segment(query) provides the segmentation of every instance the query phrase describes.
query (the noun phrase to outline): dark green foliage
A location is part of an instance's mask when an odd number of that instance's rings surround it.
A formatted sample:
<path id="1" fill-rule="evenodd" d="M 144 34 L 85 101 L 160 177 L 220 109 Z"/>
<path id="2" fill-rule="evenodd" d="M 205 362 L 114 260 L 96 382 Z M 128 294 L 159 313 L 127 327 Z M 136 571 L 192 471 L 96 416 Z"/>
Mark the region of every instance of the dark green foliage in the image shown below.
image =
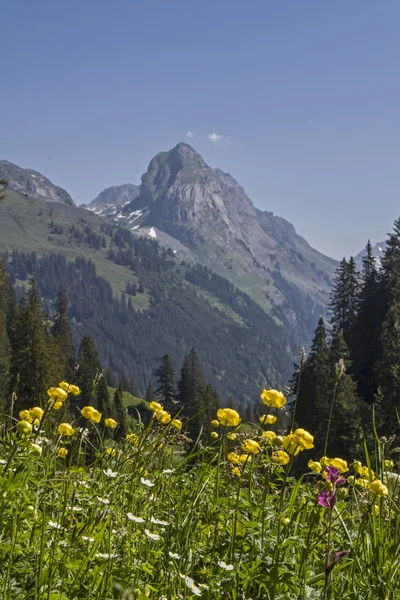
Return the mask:
<path id="1" fill-rule="evenodd" d="M 76 403 L 75 411 L 77 416 L 80 414 L 80 410 L 85 406 L 90 405 L 101 411 L 99 407 L 99 400 L 103 411 L 107 410 L 108 402 L 108 390 L 105 391 L 106 383 L 102 373 L 102 368 L 96 346 L 91 336 L 85 335 L 81 342 L 78 353 L 77 384 L 81 390 L 81 394 Z"/>
<path id="2" fill-rule="evenodd" d="M 176 376 L 174 363 L 169 355 L 165 354 L 161 359 L 161 363 L 156 372 L 157 385 L 156 394 L 158 401 L 163 405 L 164 409 L 170 412 L 173 414 L 177 412 L 178 404 L 176 400 Z"/>
<path id="3" fill-rule="evenodd" d="M 37 284 L 32 280 L 26 297 L 21 302 L 12 340 L 11 387 L 10 391 L 17 387 L 17 398 L 16 411 L 25 408 L 29 408 L 33 405 L 40 405 L 45 403 L 47 387 L 55 382 L 51 375 L 54 375 L 55 366 L 54 361 L 56 357 L 52 356 L 52 341 L 48 332 L 48 318 L 44 311 L 39 295 Z"/>
<path id="4" fill-rule="evenodd" d="M 134 377 L 129 375 L 125 372 L 122 377 L 121 380 L 121 385 L 123 390 L 128 392 L 132 395 L 136 397 L 141 397 L 141 393 L 140 392 L 136 381 Z"/>
<path id="5" fill-rule="evenodd" d="M 156 401 L 156 397 L 151 380 L 149 380 L 146 390 L 145 396 L 145 400 L 149 403 L 155 401 Z"/>
<path id="6" fill-rule="evenodd" d="M 56 299 L 54 310 L 54 323 L 52 329 L 52 334 L 59 352 L 63 371 L 62 378 L 69 382 L 73 382 L 73 377 L 75 361 L 74 352 L 73 340 L 69 316 L 69 300 L 65 289 L 62 285 Z"/>
<path id="7" fill-rule="evenodd" d="M 341 262 L 336 275 L 333 288 L 330 307 L 331 311 L 331 322 L 335 330 L 340 331 L 347 345 L 350 346 L 353 339 L 355 325 L 356 321 L 360 287 L 359 276 L 356 269 L 356 265 L 353 257 L 351 257 L 348 262 L 344 258 Z"/>
<path id="8" fill-rule="evenodd" d="M 11 288 L 9 280 L 3 261 L 0 258 L 0 408 L 4 407 L 7 397 L 7 391 L 9 387 L 10 362 L 11 358 L 11 346 L 9 336 L 7 322 L 10 309 L 11 293 L 10 295 Z"/>
<path id="9" fill-rule="evenodd" d="M 207 420 L 207 413 L 213 411 L 213 405 L 215 402 L 212 396 L 212 388 L 206 391 L 204 377 L 204 373 L 197 354 L 193 347 L 182 365 L 178 387 L 179 391 L 178 397 L 180 406 L 182 407 L 182 413 L 189 419 L 188 430 L 190 436 L 194 441 L 199 434 L 203 425 Z"/>

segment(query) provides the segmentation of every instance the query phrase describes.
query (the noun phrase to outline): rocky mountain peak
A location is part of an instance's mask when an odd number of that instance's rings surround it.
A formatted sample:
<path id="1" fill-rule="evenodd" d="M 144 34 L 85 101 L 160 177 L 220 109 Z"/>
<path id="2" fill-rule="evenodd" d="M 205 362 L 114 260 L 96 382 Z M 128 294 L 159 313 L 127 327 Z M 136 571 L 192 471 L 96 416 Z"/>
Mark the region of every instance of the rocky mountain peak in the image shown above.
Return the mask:
<path id="1" fill-rule="evenodd" d="M 75 207 L 75 202 L 65 190 L 54 184 L 48 179 L 40 173 L 34 170 L 22 168 L 6 160 L 0 160 L 0 179 L 5 178 L 8 182 L 8 187 L 18 192 L 36 200 L 64 203 Z"/>

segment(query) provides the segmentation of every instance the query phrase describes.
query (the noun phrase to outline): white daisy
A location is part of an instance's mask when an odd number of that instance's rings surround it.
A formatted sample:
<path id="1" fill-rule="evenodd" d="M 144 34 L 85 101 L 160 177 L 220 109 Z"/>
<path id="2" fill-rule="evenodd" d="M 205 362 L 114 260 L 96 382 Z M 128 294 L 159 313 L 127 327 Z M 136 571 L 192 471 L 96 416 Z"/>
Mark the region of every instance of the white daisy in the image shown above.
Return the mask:
<path id="1" fill-rule="evenodd" d="M 182 557 L 179 554 L 171 552 L 170 550 L 168 553 L 170 557 L 176 560 L 178 560 Z"/>
<path id="2" fill-rule="evenodd" d="M 165 521 L 159 520 L 153 517 L 150 518 L 151 523 L 163 526 L 168 526 L 169 524 L 169 523 Z"/>
<path id="3" fill-rule="evenodd" d="M 137 523 L 144 523 L 145 521 L 146 520 L 141 517 L 134 516 L 131 512 L 127 514 L 128 519 Z"/>
<path id="4" fill-rule="evenodd" d="M 155 484 L 149 480 L 142 477 L 141 478 L 141 483 L 146 486 L 150 488 L 154 486 Z"/>
<path id="5" fill-rule="evenodd" d="M 94 538 L 86 536 L 82 536 L 82 539 L 85 541 L 90 542 L 94 542 Z"/>
<path id="6" fill-rule="evenodd" d="M 64 528 L 56 522 L 50 521 L 48 523 L 49 527 L 60 530 Z"/>
<path id="7" fill-rule="evenodd" d="M 160 540 L 160 536 L 157 534 L 152 533 L 147 529 L 145 529 L 145 532 L 148 538 L 154 541 L 156 541 Z"/>
<path id="8" fill-rule="evenodd" d="M 230 571 L 234 570 L 234 566 L 231 564 L 227 565 L 224 561 L 219 560 L 218 563 L 219 566 L 224 569 L 228 571 Z"/>
<path id="9" fill-rule="evenodd" d="M 101 558 L 107 560 L 111 558 L 116 558 L 118 556 L 115 552 L 115 554 L 102 553 L 98 553 L 97 552 L 96 557 Z"/>
<path id="10" fill-rule="evenodd" d="M 103 470 L 103 472 L 107 477 L 116 478 L 118 476 L 118 472 L 113 472 L 109 467 L 107 470 Z"/>
<path id="11" fill-rule="evenodd" d="M 102 503 L 106 505 L 110 504 L 110 501 L 107 499 L 102 498 L 98 497 L 97 496 L 97 500 Z"/>
<path id="12" fill-rule="evenodd" d="M 181 574 L 180 573 L 181 578 L 183 578 L 188 588 L 197 596 L 201 596 L 202 594 L 201 590 L 196 586 L 193 579 L 185 575 Z"/>

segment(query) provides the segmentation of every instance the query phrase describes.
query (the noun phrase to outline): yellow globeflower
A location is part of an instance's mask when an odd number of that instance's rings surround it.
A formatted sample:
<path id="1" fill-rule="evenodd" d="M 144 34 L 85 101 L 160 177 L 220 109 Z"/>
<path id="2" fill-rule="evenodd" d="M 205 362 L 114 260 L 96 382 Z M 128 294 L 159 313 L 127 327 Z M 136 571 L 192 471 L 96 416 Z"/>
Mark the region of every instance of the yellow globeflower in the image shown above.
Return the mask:
<path id="1" fill-rule="evenodd" d="M 242 449 L 246 452 L 247 452 L 251 454 L 256 454 L 260 452 L 261 450 L 259 443 L 255 440 L 247 439 L 242 442 Z"/>
<path id="2" fill-rule="evenodd" d="M 62 408 L 63 404 L 61 401 L 58 401 L 54 403 L 52 407 L 54 410 L 58 410 Z"/>
<path id="3" fill-rule="evenodd" d="M 229 433 L 228 433 L 226 437 L 230 440 L 233 441 L 237 439 L 237 433 L 231 432 Z"/>
<path id="4" fill-rule="evenodd" d="M 70 393 L 76 396 L 80 394 L 81 392 L 80 388 L 78 386 L 74 385 L 70 385 L 68 391 Z"/>
<path id="5" fill-rule="evenodd" d="M 157 410 L 155 414 L 157 420 L 163 424 L 167 424 L 171 421 L 171 417 L 169 413 L 167 411 L 163 410 Z"/>
<path id="6" fill-rule="evenodd" d="M 115 420 L 111 418 L 108 418 L 104 420 L 104 422 L 105 426 L 111 429 L 115 429 L 116 428 L 118 424 Z"/>
<path id="7" fill-rule="evenodd" d="M 261 424 L 273 424 L 276 422 L 277 418 L 277 417 L 273 415 L 269 415 L 265 414 L 267 415 L 262 415 L 259 420 Z"/>
<path id="8" fill-rule="evenodd" d="M 375 515 L 378 516 L 380 513 L 380 509 L 379 505 L 375 504 L 373 504 L 372 509 Z"/>
<path id="9" fill-rule="evenodd" d="M 218 420 L 222 425 L 229 426 L 237 426 L 240 424 L 241 420 L 240 416 L 236 410 L 228 408 L 223 409 L 219 409 L 217 412 L 217 416 Z"/>
<path id="10" fill-rule="evenodd" d="M 211 425 L 214 427 L 219 427 L 220 424 L 218 420 L 217 419 L 213 419 L 211 422 Z"/>
<path id="11" fill-rule="evenodd" d="M 32 432 L 32 424 L 26 420 L 22 420 L 17 423 L 16 428 L 19 434 L 27 435 Z"/>
<path id="12" fill-rule="evenodd" d="M 180 430 L 182 429 L 182 422 L 178 419 L 174 419 L 171 421 L 171 425 L 177 429 Z"/>
<path id="13" fill-rule="evenodd" d="M 159 403 L 155 401 L 151 401 L 149 405 L 150 410 L 157 412 L 157 411 L 161 411 L 163 410 L 163 406 Z"/>
<path id="14" fill-rule="evenodd" d="M 293 433 L 283 437 L 283 446 L 287 451 L 288 453 L 292 455 L 296 455 L 301 451 L 304 449 L 299 442 L 299 439 L 294 437 Z"/>
<path id="15" fill-rule="evenodd" d="M 393 460 L 385 460 L 384 462 L 384 466 L 385 470 L 389 470 L 393 468 L 394 467 L 394 463 Z"/>
<path id="16" fill-rule="evenodd" d="M 264 389 L 261 394 L 262 401 L 265 405 L 270 406 L 277 408 L 281 408 L 285 405 L 287 401 L 283 393 L 273 389 L 268 390 Z"/>
<path id="17" fill-rule="evenodd" d="M 313 441 L 314 443 L 314 438 L 310 433 L 303 429 L 298 429 L 294 432 L 293 437 L 294 441 L 298 441 L 298 442 L 302 448 L 308 450 L 313 448 L 314 446 Z"/>
<path id="18" fill-rule="evenodd" d="M 290 460 L 290 456 L 283 450 L 278 450 L 278 451 L 272 453 L 272 459 L 279 464 L 283 465 L 288 464 Z"/>
<path id="19" fill-rule="evenodd" d="M 235 467 L 233 467 L 232 470 L 232 474 L 238 477 L 241 477 L 242 473 L 240 469 L 241 468 Z"/>
<path id="20" fill-rule="evenodd" d="M 388 488 L 378 479 L 377 479 L 371 483 L 369 487 L 371 492 L 380 496 L 387 496 L 388 494 Z"/>
<path id="21" fill-rule="evenodd" d="M 29 410 L 30 414 L 33 418 L 41 420 L 43 416 L 44 412 L 40 407 L 35 407 Z"/>
<path id="22" fill-rule="evenodd" d="M 272 442 L 272 440 L 274 440 L 276 436 L 276 433 L 272 431 L 264 431 L 262 434 L 262 438 L 268 439 L 267 440 L 268 442 Z"/>
<path id="23" fill-rule="evenodd" d="M 57 453 L 60 458 L 66 458 L 66 457 L 68 454 L 68 450 L 66 448 L 62 447 L 60 447 Z"/>
<path id="24" fill-rule="evenodd" d="M 250 462 L 251 462 L 252 458 L 252 456 L 248 454 L 242 454 L 239 456 L 239 460 L 241 463 Z"/>
<path id="25" fill-rule="evenodd" d="M 235 452 L 231 452 L 227 454 L 227 460 L 233 464 L 239 464 L 240 462 L 240 458 Z"/>
<path id="26" fill-rule="evenodd" d="M 272 444 L 278 446 L 282 446 L 283 444 L 283 437 L 278 435 L 276 435 L 272 440 Z"/>
<path id="27" fill-rule="evenodd" d="M 308 466 L 311 471 L 315 473 L 319 473 L 322 471 L 322 467 L 321 463 L 317 461 L 309 460 L 308 465 Z"/>
<path id="28" fill-rule="evenodd" d="M 81 411 L 82 416 L 87 419 L 94 423 L 98 423 L 101 421 L 101 417 L 102 417 L 101 413 L 92 406 L 85 406 Z"/>
<path id="29" fill-rule="evenodd" d="M 66 392 L 70 391 L 69 390 L 70 384 L 68 382 L 64 381 L 63 381 L 59 383 L 59 387 Z"/>
<path id="30" fill-rule="evenodd" d="M 58 427 L 58 432 L 60 435 L 71 436 L 74 434 L 74 430 L 72 426 L 68 423 L 61 423 Z"/>
<path id="31" fill-rule="evenodd" d="M 139 436 L 133 433 L 129 433 L 125 435 L 126 439 L 129 443 L 134 444 L 138 442 L 139 440 Z"/>
<path id="32" fill-rule="evenodd" d="M 330 465 L 328 466 L 332 466 L 338 469 L 341 474 L 345 473 L 349 470 L 347 461 L 344 460 L 340 458 L 335 458 L 330 460 Z"/>
<path id="33" fill-rule="evenodd" d="M 289 525 L 291 521 L 288 517 L 286 517 L 282 516 L 280 520 L 281 523 L 285 526 Z"/>
<path id="34" fill-rule="evenodd" d="M 33 420 L 33 419 L 29 410 L 22 410 L 19 412 L 19 416 L 21 420 L 24 420 L 29 422 L 30 424 Z"/>
<path id="35" fill-rule="evenodd" d="M 217 432 L 213 431 L 210 434 L 211 437 L 215 439 L 217 439 L 219 436 Z"/>
<path id="36" fill-rule="evenodd" d="M 325 456 L 323 456 L 319 461 L 322 467 L 325 468 L 329 466 L 330 466 L 331 462 L 332 459 L 329 458 Z"/>
<path id="37" fill-rule="evenodd" d="M 106 454 L 113 456 L 117 456 L 118 453 L 116 449 L 114 448 L 108 447 L 106 450 Z"/>
<path id="38" fill-rule="evenodd" d="M 52 387 L 47 390 L 47 392 L 50 398 L 56 401 L 63 401 L 67 398 L 67 394 L 66 391 L 59 387 Z"/>

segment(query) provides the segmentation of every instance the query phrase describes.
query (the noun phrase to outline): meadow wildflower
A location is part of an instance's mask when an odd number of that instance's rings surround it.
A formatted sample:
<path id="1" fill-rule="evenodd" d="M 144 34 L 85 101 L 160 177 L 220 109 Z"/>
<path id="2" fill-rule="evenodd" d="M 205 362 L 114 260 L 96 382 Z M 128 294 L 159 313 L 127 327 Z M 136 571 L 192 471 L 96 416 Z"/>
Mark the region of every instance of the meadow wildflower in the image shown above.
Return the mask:
<path id="1" fill-rule="evenodd" d="M 149 480 L 144 478 L 145 477 L 141 477 L 141 483 L 147 487 L 152 488 L 150 487 L 154 487 L 155 484 Z"/>
<path id="2" fill-rule="evenodd" d="M 382 483 L 381 480 L 377 479 L 370 483 L 369 488 L 371 492 L 379 496 L 387 496 L 388 494 L 388 490 L 387 486 Z"/>
<path id="3" fill-rule="evenodd" d="M 337 468 L 341 474 L 345 473 L 349 470 L 347 461 L 344 460 L 340 458 L 335 458 L 330 460 L 329 466 L 331 466 Z"/>
<path id="4" fill-rule="evenodd" d="M 281 408 L 285 405 L 287 401 L 283 393 L 278 391 L 274 389 L 270 389 L 268 390 L 264 389 L 261 394 L 261 400 L 265 405 L 277 408 Z"/>
<path id="5" fill-rule="evenodd" d="M 223 569 L 227 571 L 231 571 L 234 570 L 234 565 L 230 564 L 226 564 L 224 561 L 220 560 L 218 562 L 218 566 L 219 566 Z"/>
<path id="6" fill-rule="evenodd" d="M 239 457 L 240 464 L 241 463 L 251 462 L 252 458 L 252 455 L 243 453 Z"/>
<path id="7" fill-rule="evenodd" d="M 144 523 L 145 521 L 146 520 L 141 517 L 134 516 L 130 511 L 128 514 L 127 512 L 127 518 L 132 521 L 138 523 Z"/>
<path id="8" fill-rule="evenodd" d="M 219 427 L 220 424 L 218 420 L 217 419 L 213 419 L 211 422 L 211 425 L 214 427 Z"/>
<path id="9" fill-rule="evenodd" d="M 145 533 L 148 538 L 154 541 L 157 541 L 161 539 L 159 534 L 152 533 L 147 529 L 145 529 Z"/>
<path id="10" fill-rule="evenodd" d="M 235 467 L 233 467 L 231 472 L 234 476 L 241 477 L 242 473 L 240 469 L 241 468 Z"/>
<path id="11" fill-rule="evenodd" d="M 168 424 L 171 420 L 171 416 L 168 412 L 163 410 L 160 410 L 155 412 L 156 419 L 163 424 Z"/>
<path id="12" fill-rule="evenodd" d="M 60 423 L 58 427 L 58 433 L 61 435 L 67 436 L 71 436 L 74 435 L 75 430 L 74 429 L 69 423 Z"/>
<path id="13" fill-rule="evenodd" d="M 94 423 L 99 423 L 101 420 L 102 416 L 100 412 L 92 406 L 85 406 L 81 411 L 82 416 L 88 420 Z"/>
<path id="14" fill-rule="evenodd" d="M 315 473 L 319 473 L 322 471 L 322 467 L 321 463 L 317 461 L 309 460 L 308 465 L 308 466 L 311 471 Z"/>
<path id="15" fill-rule="evenodd" d="M 109 428 L 111 429 L 115 429 L 116 428 L 118 424 L 115 420 L 111 418 L 106 418 L 108 419 L 104 419 L 104 425 Z"/>
<path id="16" fill-rule="evenodd" d="M 182 422 L 178 419 L 172 419 L 171 423 L 171 427 L 172 426 L 178 430 L 181 430 L 182 428 Z"/>
<path id="17" fill-rule="evenodd" d="M 179 554 L 171 552 L 170 550 L 168 553 L 168 554 L 170 557 L 176 560 L 178 560 L 182 557 Z"/>
<path id="18" fill-rule="evenodd" d="M 234 432 L 229 432 L 231 433 L 228 433 L 226 437 L 228 437 L 226 438 L 232 441 L 235 441 L 237 438 L 238 434 Z"/>
<path id="19" fill-rule="evenodd" d="M 241 420 L 239 413 L 236 410 L 228 408 L 223 409 L 219 409 L 217 412 L 217 418 L 220 424 L 227 426 L 237 426 L 240 424 Z"/>
<path id="20" fill-rule="evenodd" d="M 247 452 L 251 454 L 256 454 L 260 452 L 261 450 L 259 443 L 255 440 L 247 439 L 242 442 L 242 449 L 246 452 Z"/>
<path id="21" fill-rule="evenodd" d="M 227 454 L 227 460 L 233 464 L 238 464 L 240 461 L 240 457 L 235 452 L 231 452 Z"/>
<path id="22" fill-rule="evenodd" d="M 38 456 L 40 457 L 42 454 L 42 446 L 36 443 L 32 443 L 34 444 L 31 444 L 30 451 L 33 455 Z"/>
<path id="23" fill-rule="evenodd" d="M 274 415 L 267 414 L 260 416 L 260 423 L 266 425 L 266 424 L 270 425 L 275 423 L 277 419 L 278 418 Z"/>
<path id="24" fill-rule="evenodd" d="M 291 521 L 290 518 L 283 516 L 282 516 L 280 520 L 281 523 L 285 526 L 289 525 Z"/>
<path id="25" fill-rule="evenodd" d="M 272 442 L 272 440 L 274 440 L 276 436 L 276 433 L 272 431 L 264 431 L 262 434 L 262 438 L 266 439 L 268 442 Z"/>
<path id="26" fill-rule="evenodd" d="M 139 440 L 139 436 L 133 433 L 129 433 L 125 435 L 126 439 L 129 443 L 134 444 L 138 442 Z"/>
<path id="27" fill-rule="evenodd" d="M 213 439 L 217 439 L 219 436 L 217 432 L 213 431 L 210 434 L 210 435 Z"/>
<path id="28" fill-rule="evenodd" d="M 55 401 L 57 402 L 53 402 L 51 408 L 55 410 L 60 410 L 62 408 L 63 404 L 63 402 L 61 401 Z M 51 399 L 50 402 L 52 402 Z"/>
<path id="29" fill-rule="evenodd" d="M 155 411 L 153 412 L 161 411 L 163 410 L 163 406 L 159 403 L 155 401 L 151 401 L 149 405 L 150 410 Z"/>
<path id="30" fill-rule="evenodd" d="M 290 460 L 290 457 L 288 453 L 283 450 L 278 450 L 272 453 L 272 459 L 277 463 L 283 465 L 288 464 Z"/>
<path id="31" fill-rule="evenodd" d="M 51 400 L 57 401 L 61 401 L 61 402 L 65 401 L 68 395 L 66 391 L 59 387 L 52 387 L 47 390 L 47 393 Z"/>
<path id="32" fill-rule="evenodd" d="M 38 419 L 40 420 L 43 418 L 44 412 L 42 408 L 38 407 L 35 407 L 31 409 L 30 408 L 29 412 L 32 418 L 33 417 L 34 419 Z"/>
<path id="33" fill-rule="evenodd" d="M 201 589 L 195 585 L 194 580 L 186 575 L 180 574 L 180 575 L 184 580 L 187 587 L 197 596 L 201 596 L 202 594 Z"/>
<path id="34" fill-rule="evenodd" d="M 157 525 L 163 526 L 165 527 L 169 525 L 170 524 L 166 521 L 161 520 L 157 519 L 152 516 L 151 515 L 150 522 Z"/>
<path id="35" fill-rule="evenodd" d="M 385 460 L 384 462 L 384 466 L 385 470 L 388 470 L 393 468 L 394 466 L 394 461 L 392 460 Z"/>
<path id="36" fill-rule="evenodd" d="M 376 504 L 373 504 L 372 506 L 372 510 L 375 515 L 378 516 L 380 513 L 380 506 Z"/>
<path id="37" fill-rule="evenodd" d="M 103 470 L 103 473 L 108 477 L 112 478 L 116 478 L 118 476 L 118 472 L 113 472 L 109 467 L 107 470 Z"/>
<path id="38" fill-rule="evenodd" d="M 65 447 L 60 447 L 57 452 L 58 457 L 62 458 L 66 458 L 68 454 L 68 449 L 64 448 Z"/>

